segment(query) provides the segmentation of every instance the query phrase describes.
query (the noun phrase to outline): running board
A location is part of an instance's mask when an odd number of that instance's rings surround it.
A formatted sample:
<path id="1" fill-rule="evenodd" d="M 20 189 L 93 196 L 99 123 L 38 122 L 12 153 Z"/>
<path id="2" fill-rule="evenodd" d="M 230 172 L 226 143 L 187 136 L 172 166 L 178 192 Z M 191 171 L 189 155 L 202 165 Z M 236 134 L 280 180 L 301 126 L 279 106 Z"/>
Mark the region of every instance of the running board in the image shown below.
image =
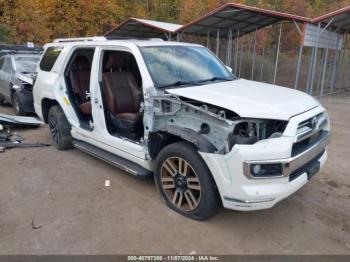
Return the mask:
<path id="1" fill-rule="evenodd" d="M 111 153 L 85 142 L 78 140 L 74 140 L 73 143 L 76 148 L 91 155 L 104 161 L 108 163 L 134 175 L 141 178 L 146 178 L 152 175 L 152 172 L 142 167 L 141 166 L 121 157 L 115 155 Z"/>

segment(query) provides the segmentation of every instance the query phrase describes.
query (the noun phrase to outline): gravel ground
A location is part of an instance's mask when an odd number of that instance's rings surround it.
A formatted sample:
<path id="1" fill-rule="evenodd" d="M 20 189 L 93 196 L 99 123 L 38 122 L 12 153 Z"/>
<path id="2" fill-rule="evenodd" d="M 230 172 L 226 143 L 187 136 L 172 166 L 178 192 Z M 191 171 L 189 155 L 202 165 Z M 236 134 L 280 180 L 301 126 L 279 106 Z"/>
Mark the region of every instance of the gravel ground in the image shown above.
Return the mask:
<path id="1" fill-rule="evenodd" d="M 329 111 L 332 122 L 332 141 L 329 147 L 329 159 L 323 170 L 319 173 L 305 186 L 296 193 L 269 210 L 250 212 L 236 212 L 222 209 L 217 216 L 205 222 L 192 221 L 173 212 L 162 203 L 152 180 L 140 180 L 103 162 L 77 150 L 61 152 L 52 147 L 27 149 L 13 149 L 0 154 L 0 254 L 187 254 L 191 253 L 230 254 L 350 254 L 350 131 L 350 92 L 326 97 L 321 101 Z M 17 130 L 29 141 L 51 143 L 47 126 L 35 129 Z M 11 107 L 0 107 L 0 113 L 12 113 Z M 107 178 L 112 182 L 110 187 L 103 186 Z"/>

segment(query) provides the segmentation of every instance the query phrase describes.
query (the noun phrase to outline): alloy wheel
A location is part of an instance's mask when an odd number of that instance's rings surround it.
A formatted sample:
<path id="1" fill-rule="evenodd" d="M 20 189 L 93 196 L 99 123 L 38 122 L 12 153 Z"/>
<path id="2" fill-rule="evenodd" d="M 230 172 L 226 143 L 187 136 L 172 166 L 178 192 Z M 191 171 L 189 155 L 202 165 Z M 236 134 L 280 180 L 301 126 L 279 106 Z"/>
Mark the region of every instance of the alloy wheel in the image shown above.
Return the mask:
<path id="1" fill-rule="evenodd" d="M 200 202 L 201 198 L 201 185 L 198 177 L 196 173 L 189 163 L 184 159 L 180 157 L 168 157 L 163 163 L 161 167 L 161 185 L 169 201 L 175 206 L 180 209 L 184 211 L 191 211 L 195 210 L 198 206 Z"/>
<path id="2" fill-rule="evenodd" d="M 56 121 L 54 117 L 54 116 L 50 115 L 52 116 L 49 116 L 49 122 L 50 132 L 53 139 L 56 145 L 60 144 L 59 143 L 59 129 Z"/>

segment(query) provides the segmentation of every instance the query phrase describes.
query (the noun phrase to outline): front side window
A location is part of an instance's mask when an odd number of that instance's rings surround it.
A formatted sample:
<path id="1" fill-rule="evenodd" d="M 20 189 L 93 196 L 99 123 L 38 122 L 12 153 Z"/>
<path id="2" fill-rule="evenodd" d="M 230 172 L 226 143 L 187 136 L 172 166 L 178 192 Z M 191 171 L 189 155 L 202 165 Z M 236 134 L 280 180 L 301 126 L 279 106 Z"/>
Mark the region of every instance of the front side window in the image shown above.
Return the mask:
<path id="1" fill-rule="evenodd" d="M 63 48 L 64 47 L 49 47 L 44 54 L 40 63 L 40 69 L 44 71 L 51 71 L 57 59 Z"/>
<path id="2" fill-rule="evenodd" d="M 148 46 L 146 47 L 141 47 L 140 49 L 152 78 L 156 87 L 160 89 L 165 88 L 183 87 L 193 85 L 201 85 L 208 84 L 208 82 L 221 81 L 233 81 L 235 78 L 228 70 L 221 61 L 216 58 L 209 50 L 203 47 L 191 46 Z"/>

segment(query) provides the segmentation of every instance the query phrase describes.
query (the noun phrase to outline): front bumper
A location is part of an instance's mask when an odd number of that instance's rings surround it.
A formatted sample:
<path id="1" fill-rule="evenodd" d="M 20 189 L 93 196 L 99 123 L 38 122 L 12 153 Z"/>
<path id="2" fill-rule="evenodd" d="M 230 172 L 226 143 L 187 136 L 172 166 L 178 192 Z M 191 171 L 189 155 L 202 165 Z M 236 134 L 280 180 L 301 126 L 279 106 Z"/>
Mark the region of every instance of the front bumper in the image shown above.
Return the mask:
<path id="1" fill-rule="evenodd" d="M 23 89 L 22 87 L 22 89 L 15 91 L 18 93 L 21 105 L 22 105 L 23 110 L 27 113 L 33 113 L 35 112 L 33 104 L 33 95 L 31 90 Z"/>
<path id="2" fill-rule="evenodd" d="M 330 133 L 326 131 L 319 136 L 321 136 L 317 142 L 311 145 L 306 150 L 299 154 L 292 157 L 286 159 L 255 161 L 246 161 L 242 164 L 244 169 L 243 171 L 245 176 L 249 179 L 267 179 L 263 177 L 258 177 L 252 176 L 251 171 L 251 165 L 281 164 L 283 171 L 279 177 L 288 177 L 293 174 L 293 172 L 306 165 L 318 156 L 324 151 L 330 140 Z"/>
<path id="3" fill-rule="evenodd" d="M 291 157 L 291 151 L 296 139 L 296 136 L 287 136 L 286 133 L 282 137 L 278 138 L 263 140 L 253 145 L 235 145 L 230 153 L 223 155 L 216 154 L 200 153 L 210 169 L 219 190 L 224 207 L 229 209 L 246 211 L 264 209 L 270 208 L 277 203 L 295 192 L 307 183 L 310 177 L 308 174 L 310 163 L 316 163 L 321 169 L 327 158 L 326 147 L 330 139 L 330 132 L 325 132 L 323 136 L 314 144 L 301 153 Z M 283 165 L 283 173 L 278 177 L 268 178 L 252 177 L 250 174 L 250 164 L 272 164 L 279 163 Z M 315 109 L 316 112 L 309 112 L 302 117 L 307 117 L 322 109 Z M 297 117 L 294 121 L 300 121 L 301 117 Z M 295 125 L 292 119 L 290 125 Z"/>

